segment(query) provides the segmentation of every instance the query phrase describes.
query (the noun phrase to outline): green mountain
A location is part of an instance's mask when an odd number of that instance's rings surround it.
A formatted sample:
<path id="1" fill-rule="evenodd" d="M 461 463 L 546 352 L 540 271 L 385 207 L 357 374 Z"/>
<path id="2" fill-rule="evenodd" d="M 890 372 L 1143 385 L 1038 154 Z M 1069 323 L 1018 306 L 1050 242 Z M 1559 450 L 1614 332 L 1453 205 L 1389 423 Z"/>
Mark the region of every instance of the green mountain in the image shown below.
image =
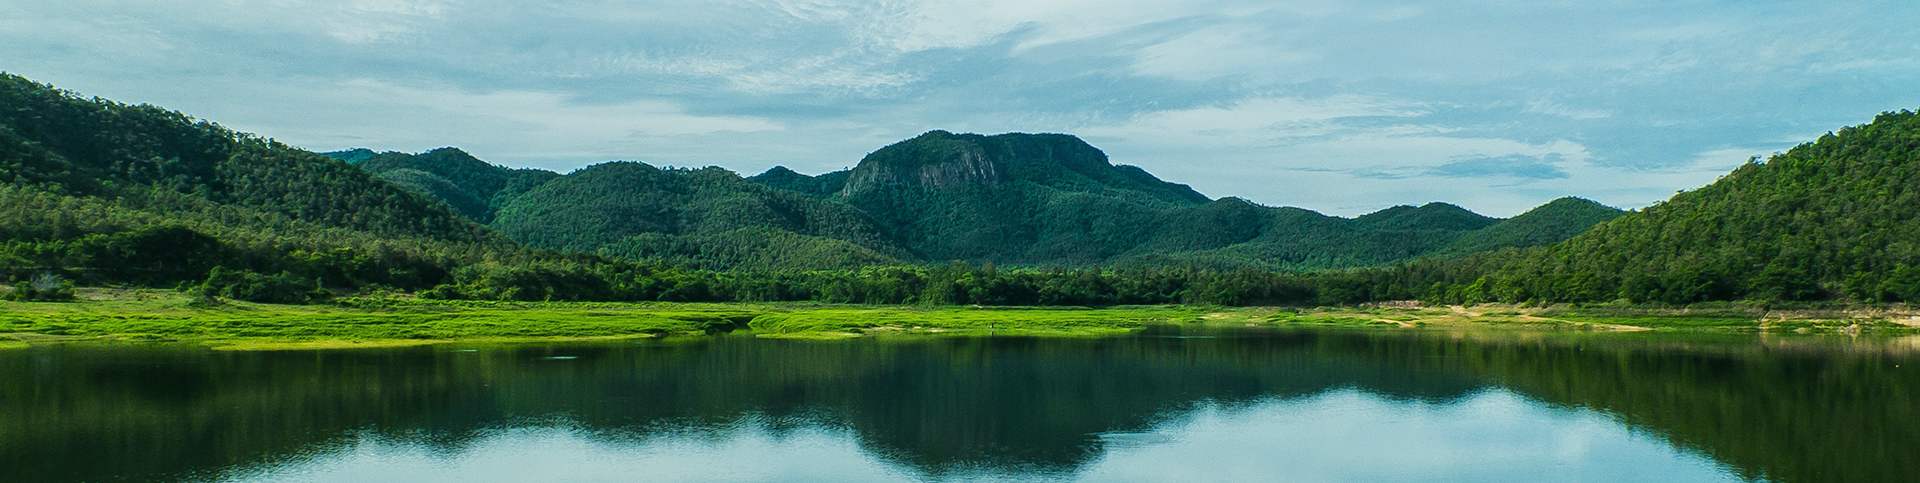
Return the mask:
<path id="1" fill-rule="evenodd" d="M 821 198 L 826 198 L 839 194 L 844 188 L 851 171 L 839 171 L 816 176 L 808 176 L 791 170 L 783 166 L 776 166 L 760 174 L 746 179 L 769 187 L 797 192 Z"/>
<path id="2" fill-rule="evenodd" d="M 448 254 L 511 245 L 510 241 L 448 209 L 443 203 L 390 184 L 350 164 L 147 105 L 132 106 L 66 92 L 16 76 L 0 75 L 0 184 L 0 268 L 12 279 L 55 272 L 89 283 L 136 281 L 161 284 L 199 280 L 215 267 L 285 274 L 300 285 L 372 283 L 419 286 L 446 277 Z"/>
<path id="3" fill-rule="evenodd" d="M 636 259 L 697 262 L 700 267 L 732 268 L 736 263 L 787 268 L 853 268 L 872 263 L 900 263 L 892 257 L 906 255 L 865 214 L 847 205 L 752 183 L 725 169 L 662 169 L 641 163 L 615 162 L 596 165 L 554 179 L 506 202 L 492 226 L 508 236 L 532 246 L 566 251 L 591 252 L 606 248 L 610 254 Z M 789 263 L 770 263 L 755 255 L 775 253 L 847 253 L 846 259 L 826 260 L 789 259 Z M 688 258 L 689 246 L 698 247 L 715 243 L 725 245 L 738 256 Z M 755 246 L 778 241 L 780 246 Z"/>
<path id="4" fill-rule="evenodd" d="M 268 212 L 303 221 L 387 235 L 424 235 L 452 240 L 471 241 L 490 237 L 486 230 L 454 215 L 432 200 L 401 191 L 348 164 L 151 106 L 130 106 L 100 99 L 88 99 L 16 76 L 0 74 L 0 104 L 8 107 L 0 115 L 0 182 L 63 194 L 113 198 L 151 193 L 184 195 L 214 203 Z"/>
<path id="5" fill-rule="evenodd" d="M 1446 254 L 1464 254 L 1497 250 L 1503 248 L 1520 248 L 1546 245 L 1573 237 L 1594 226 L 1624 215 L 1624 211 L 1581 198 L 1564 197 L 1535 208 L 1519 215 L 1461 236 L 1439 251 Z"/>
<path id="6" fill-rule="evenodd" d="M 417 154 L 391 152 L 377 153 L 364 149 L 325 153 L 327 156 L 357 164 L 362 168 L 394 183 L 429 195 L 446 203 L 471 220 L 481 223 L 490 223 L 503 203 L 560 175 L 553 172 L 535 169 L 515 169 L 486 163 L 457 148 L 446 147 Z"/>
<path id="7" fill-rule="evenodd" d="M 1162 181 L 1137 167 L 1111 164 L 1103 152 L 1072 136 L 1059 134 L 1005 134 L 990 136 L 933 131 L 871 153 L 853 170 L 808 177 L 779 166 L 748 180 L 772 187 L 845 202 L 871 215 L 881 227 L 895 233 L 906 249 L 925 261 L 968 260 L 1027 265 L 1097 265 L 1148 266 L 1174 264 L 1219 268 L 1301 269 L 1357 267 L 1391 263 L 1433 253 L 1469 233 L 1497 226 L 1502 222 L 1446 203 L 1395 207 L 1349 220 L 1294 208 L 1263 207 L 1237 198 L 1210 200 L 1185 185 Z M 1502 246 L 1533 246 L 1563 239 L 1598 222 L 1585 217 L 1533 217 L 1513 228 L 1553 225 L 1547 240 L 1504 235 L 1497 237 Z"/>
<path id="8" fill-rule="evenodd" d="M 779 168 L 748 179 L 723 169 L 662 169 L 639 163 L 607 163 L 564 174 L 493 166 L 451 147 L 414 155 L 355 150 L 319 155 L 152 106 L 131 106 L 81 96 L 14 76 L 0 76 L 0 269 L 10 286 L 0 297 L 36 299 L 60 294 L 60 277 L 90 285 L 180 286 L 207 295 L 259 301 L 299 302 L 327 295 L 327 289 L 412 291 L 423 297 L 501 300 L 814 300 L 859 303 L 1083 304 L 1200 303 L 1350 303 L 1400 295 L 1433 284 L 1386 281 L 1374 272 L 1280 273 L 1248 269 L 1306 269 L 1378 266 L 1443 253 L 1442 247 L 1506 226 L 1545 226 L 1571 234 L 1586 217 L 1531 215 L 1500 222 L 1445 204 L 1394 208 L 1351 220 L 1301 209 L 1265 207 L 1235 198 L 1210 200 L 1183 185 L 1164 182 L 1135 167 L 1111 164 L 1102 152 L 1071 136 L 1054 134 L 959 135 L 936 131 L 873 152 L 853 170 L 810 177 Z M 1485 234 L 1497 244 L 1525 245 L 1545 239 Z M 1004 271 L 984 262 L 1029 266 Z"/>
<path id="9" fill-rule="evenodd" d="M 1209 199 L 1184 185 L 1163 181 L 1136 167 L 1112 164 L 1103 152 L 1070 135 L 1013 133 L 990 136 L 933 131 L 874 151 L 851 170 L 808 176 L 780 166 L 746 179 L 722 169 L 660 169 L 641 163 L 607 163 L 567 174 L 496 167 L 450 147 L 416 155 L 355 150 L 332 153 L 399 185 L 441 200 L 471 219 L 484 222 L 516 241 L 540 248 L 590 253 L 704 269 L 838 269 L 880 264 L 941 263 L 952 260 L 1034 266 L 1157 266 L 1171 264 L 1225 270 L 1246 268 L 1292 270 L 1377 266 L 1429 255 L 1472 252 L 1477 247 L 1534 246 L 1564 239 L 1606 218 L 1602 216 L 1551 215 L 1564 210 L 1556 206 L 1509 224 L 1446 203 L 1395 207 L 1349 220 L 1300 209 L 1264 207 L 1237 198 Z M 1618 212 L 1586 201 L 1588 208 Z"/>
<path id="10" fill-rule="evenodd" d="M 908 249 L 926 260 L 979 260 L 1003 263 L 1081 265 L 1098 263 L 1125 252 L 1149 233 L 1145 229 L 1160 211 L 1210 201 L 1187 186 L 1161 181 L 1134 167 L 1112 165 L 1101 151 L 1072 136 L 1057 134 L 1007 134 L 988 136 L 933 131 L 870 153 L 853 169 L 836 197 L 867 213 L 898 236 Z"/>
<path id="11" fill-rule="evenodd" d="M 1509 264 L 1474 286 L 1455 289 L 1456 298 L 1501 300 L 1600 301 L 1619 299 L 1673 303 L 1734 299 L 1807 300 L 1841 296 L 1860 301 L 1920 301 L 1920 177 L 1920 113 L 1884 113 L 1869 124 L 1846 128 L 1762 161 L 1750 162 L 1711 184 L 1600 225 L 1591 230 Z"/>
<path id="12" fill-rule="evenodd" d="M 1231 197 L 1198 207 L 1170 210 L 1164 214 L 1152 237 L 1117 263 L 1124 266 L 1185 265 L 1222 269 L 1246 268 L 1288 270 L 1382 266 L 1424 257 L 1448 257 L 1509 247 L 1531 247 L 1562 240 L 1622 211 L 1577 198 L 1561 199 L 1509 220 L 1486 217 L 1447 203 L 1431 203 L 1421 206 L 1397 206 L 1351 219 L 1328 216 L 1305 209 L 1262 207 Z M 1590 216 L 1563 214 L 1570 211 Z"/>
<path id="13" fill-rule="evenodd" d="M 1474 213 L 1458 206 L 1446 203 L 1435 202 L 1417 207 L 1404 205 L 1392 207 L 1376 212 L 1363 215 L 1353 220 L 1355 226 L 1365 229 L 1383 231 L 1474 231 L 1497 224 L 1501 220 Z"/>

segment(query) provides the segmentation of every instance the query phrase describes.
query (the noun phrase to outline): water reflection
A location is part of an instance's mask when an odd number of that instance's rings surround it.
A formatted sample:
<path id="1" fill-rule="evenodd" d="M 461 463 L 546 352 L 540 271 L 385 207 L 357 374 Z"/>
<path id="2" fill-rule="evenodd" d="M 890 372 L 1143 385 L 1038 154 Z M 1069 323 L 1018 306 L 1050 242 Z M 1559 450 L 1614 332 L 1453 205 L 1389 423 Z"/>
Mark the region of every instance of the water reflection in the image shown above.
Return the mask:
<path id="1" fill-rule="evenodd" d="M 309 459 L 250 467 L 221 479 L 234 482 L 296 482 L 647 481 L 652 482 L 773 481 L 905 482 L 910 481 L 1272 481 L 1579 481 L 1702 482 L 1739 480 L 1701 456 L 1678 453 L 1663 442 L 1631 433 L 1617 423 L 1590 412 L 1551 409 L 1504 391 L 1489 391 L 1446 405 L 1392 400 L 1349 389 L 1293 401 L 1271 401 L 1234 408 L 1210 406 L 1185 413 L 1180 419 L 1144 431 L 1102 434 L 1098 458 L 1076 471 L 995 467 L 955 468 L 935 478 L 864 449 L 855 431 L 822 424 L 775 424 L 761 416 L 748 417 L 723 428 L 612 435 L 564 424 L 519 427 L 491 432 L 454 451 L 368 434 L 345 448 L 329 448 Z"/>
<path id="2" fill-rule="evenodd" d="M 511 346 L 331 352 L 215 353 L 183 347 L 56 347 L 0 352 L 0 481 L 1040 481 L 1292 480 L 1297 481 L 1898 481 L 1917 468 L 1907 449 L 1920 440 L 1915 374 L 1900 343 L 1824 338 L 1791 339 L 1480 335 L 1434 333 L 1243 331 L 1199 334 L 1179 331 L 1101 340 L 974 338 L 808 342 L 732 337 L 602 345 Z"/>

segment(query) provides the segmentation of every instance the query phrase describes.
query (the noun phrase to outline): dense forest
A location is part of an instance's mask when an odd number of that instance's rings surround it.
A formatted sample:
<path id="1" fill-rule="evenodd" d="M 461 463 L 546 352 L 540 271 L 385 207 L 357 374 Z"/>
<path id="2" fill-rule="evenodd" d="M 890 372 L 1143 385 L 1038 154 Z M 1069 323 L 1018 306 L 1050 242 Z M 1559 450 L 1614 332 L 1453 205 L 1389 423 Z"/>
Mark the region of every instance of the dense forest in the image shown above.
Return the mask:
<path id="1" fill-rule="evenodd" d="M 1666 201 L 1612 221 L 1560 243 L 1521 256 L 1474 282 L 1449 288 L 1434 298 L 1458 302 L 1589 302 L 1618 300 L 1675 304 L 1732 299 L 1800 301 L 1837 299 L 1872 303 L 1920 301 L 1920 197 L 1920 114 L 1903 111 L 1879 115 L 1872 123 L 1840 130 L 1766 159 L 1754 159 L 1706 187 L 1678 194 Z"/>
<path id="2" fill-rule="evenodd" d="M 353 150 L 320 155 L 152 106 L 133 106 L 78 95 L 11 75 L 0 77 L 0 266 L 12 300 L 56 300 L 70 297 L 75 284 L 165 287 L 231 299 L 304 303 L 348 293 L 412 293 L 422 297 L 503 300 L 707 301 L 813 301 L 880 304 L 1081 305 L 1148 304 L 1342 304 L 1417 299 L 1433 303 L 1688 302 L 1735 299 L 1888 302 L 1920 299 L 1920 227 L 1913 198 L 1920 124 L 1912 112 L 1891 113 L 1737 170 L 1713 184 L 1631 214 L 1574 197 L 1557 200 L 1510 219 L 1489 218 L 1446 203 L 1396 207 L 1351 219 L 1227 198 L 1213 199 L 1130 166 L 1110 164 L 1104 153 L 1072 136 L 1055 134 L 972 135 L 936 131 L 877 150 L 851 170 L 810 176 L 779 167 L 749 178 L 720 168 L 662 168 L 635 162 L 610 162 L 564 174 L 494 166 L 452 147 L 416 154 Z"/>

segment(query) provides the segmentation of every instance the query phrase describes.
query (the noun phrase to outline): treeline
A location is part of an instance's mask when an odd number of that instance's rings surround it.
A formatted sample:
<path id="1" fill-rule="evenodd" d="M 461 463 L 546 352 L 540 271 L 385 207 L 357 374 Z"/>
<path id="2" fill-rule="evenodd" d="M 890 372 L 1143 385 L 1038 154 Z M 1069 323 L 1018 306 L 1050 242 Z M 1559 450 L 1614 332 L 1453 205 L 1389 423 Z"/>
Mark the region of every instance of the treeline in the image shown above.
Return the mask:
<path id="1" fill-rule="evenodd" d="M 419 292 L 423 298 L 540 301 L 624 301 L 747 302 L 808 301 L 832 303 L 1017 306 L 1094 306 L 1160 304 L 1238 305 L 1341 305 L 1413 299 L 1443 300 L 1457 280 L 1473 280 L 1475 266 L 1491 263 L 1481 257 L 1447 262 L 1423 261 L 1379 269 L 1301 273 L 1246 269 L 1223 271 L 1186 267 L 1164 267 L 1129 269 L 1093 268 L 999 268 L 990 263 L 977 265 L 961 262 L 929 266 L 887 266 L 848 270 L 757 272 L 689 270 L 614 260 L 583 259 L 568 263 L 525 266 L 485 264 L 455 269 L 450 283 Z"/>
<path id="2" fill-rule="evenodd" d="M 507 243 L 458 242 L 424 237 L 386 236 L 299 220 L 284 214 L 216 203 L 166 190 L 130 191 L 114 199 L 67 196 L 29 187 L 0 185 L 0 271 L 14 289 L 9 296 L 24 300 L 58 300 L 71 297 L 73 284 L 176 288 L 203 295 L 258 302 L 312 303 L 341 294 L 392 292 L 413 293 L 425 298 L 530 301 L 645 301 L 712 302 L 809 301 L 864 304 L 1085 305 L 1147 304 L 1294 305 L 1348 304 L 1435 296 L 1434 286 L 1479 277 L 1492 253 L 1448 262 L 1420 261 L 1383 269 L 1302 273 L 1248 269 L 1220 270 L 1194 266 L 1115 268 L 1002 268 L 984 264 L 890 265 L 831 270 L 712 270 L 663 262 L 527 249 Z"/>
<path id="3" fill-rule="evenodd" d="M 156 190 L 113 198 L 64 196 L 26 187 L 0 185 L 0 262 L 0 274 L 17 289 L 31 285 L 30 281 L 48 276 L 85 285 L 124 285 L 166 288 L 212 284 L 210 291 L 245 300 L 305 303 L 324 287 L 347 291 L 387 287 L 424 289 L 449 281 L 452 267 L 488 261 L 496 263 L 532 263 L 538 256 L 502 243 L 459 242 L 421 237 L 380 235 L 297 220 L 282 214 L 213 203 L 187 195 Z M 243 282 L 254 287 L 227 288 Z"/>

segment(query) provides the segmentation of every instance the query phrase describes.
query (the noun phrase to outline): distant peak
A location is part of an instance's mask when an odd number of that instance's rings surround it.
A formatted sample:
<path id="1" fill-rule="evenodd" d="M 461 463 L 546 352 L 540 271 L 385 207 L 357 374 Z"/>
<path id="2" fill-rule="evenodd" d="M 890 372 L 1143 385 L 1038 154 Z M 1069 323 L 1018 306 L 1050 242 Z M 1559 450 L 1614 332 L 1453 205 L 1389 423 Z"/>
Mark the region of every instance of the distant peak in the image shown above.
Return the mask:
<path id="1" fill-rule="evenodd" d="M 1399 205 L 1363 215 L 1354 219 L 1355 223 L 1379 229 L 1396 230 L 1474 230 L 1498 223 L 1498 219 L 1478 214 L 1459 206 L 1443 202 L 1430 202 L 1417 207 L 1409 205 Z"/>
<path id="2" fill-rule="evenodd" d="M 800 176 L 805 176 L 797 172 L 783 166 L 774 166 L 753 177 L 766 177 L 777 176 L 781 177 Z"/>
<path id="3" fill-rule="evenodd" d="M 481 161 L 469 153 L 459 148 L 449 146 L 436 148 L 420 154 L 422 156 Z"/>
<path id="4" fill-rule="evenodd" d="M 1550 216 L 1557 214 L 1580 212 L 1581 213 L 1593 213 L 1597 216 L 1607 216 L 1611 214 L 1625 213 L 1624 211 L 1614 207 L 1604 205 L 1594 201 L 1582 198 L 1569 196 L 1556 199 L 1531 209 L 1514 218 Z"/>
<path id="5" fill-rule="evenodd" d="M 352 163 L 357 163 L 371 158 L 379 154 L 367 148 L 353 148 L 345 150 L 321 153 L 324 156 Z"/>
<path id="6" fill-rule="evenodd" d="M 1551 201 L 1542 206 L 1560 205 L 1561 206 L 1596 206 L 1617 209 L 1613 207 L 1605 205 L 1595 201 L 1575 196 L 1566 196 Z"/>
<path id="7" fill-rule="evenodd" d="M 1113 165 L 1103 151 L 1070 134 L 1013 132 L 986 136 L 978 134 L 956 134 L 943 130 L 934 130 L 887 146 L 868 154 L 852 171 L 841 193 L 848 196 L 859 193 L 900 189 L 944 189 L 962 187 L 979 187 L 993 189 L 1010 182 L 1032 183 L 1072 191 L 1117 189 L 1145 193 L 1149 196 L 1174 203 L 1204 203 L 1209 200 L 1187 186 L 1165 182 L 1136 167 Z"/>

